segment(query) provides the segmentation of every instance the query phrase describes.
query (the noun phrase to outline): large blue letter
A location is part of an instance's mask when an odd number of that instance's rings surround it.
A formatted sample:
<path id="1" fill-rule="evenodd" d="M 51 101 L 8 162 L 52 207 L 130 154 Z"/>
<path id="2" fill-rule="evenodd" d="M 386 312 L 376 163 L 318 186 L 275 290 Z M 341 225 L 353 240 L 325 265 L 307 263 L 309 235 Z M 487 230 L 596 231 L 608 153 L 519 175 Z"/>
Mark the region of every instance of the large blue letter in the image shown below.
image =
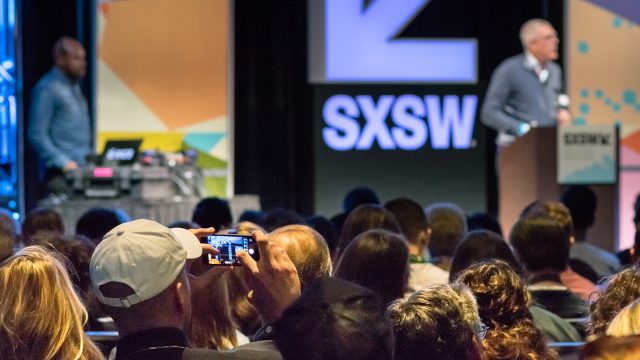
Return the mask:
<path id="1" fill-rule="evenodd" d="M 442 110 L 440 106 L 440 101 L 438 96 L 425 96 L 425 102 L 427 106 L 429 131 L 431 135 L 431 144 L 433 149 L 446 149 L 450 147 L 451 138 L 453 137 L 453 147 L 457 149 L 468 149 L 471 145 L 471 139 L 473 132 L 475 116 L 477 104 L 477 97 L 473 95 L 467 95 L 463 97 L 462 114 L 460 110 L 460 104 L 458 96 L 452 95 L 444 96 Z"/>
<path id="2" fill-rule="evenodd" d="M 359 117 L 359 110 L 354 100 L 349 95 L 334 95 L 326 101 L 323 110 L 324 121 L 329 126 L 322 129 L 323 138 L 328 147 L 339 151 L 352 150 L 358 139 L 360 131 L 359 123 L 353 119 Z"/>

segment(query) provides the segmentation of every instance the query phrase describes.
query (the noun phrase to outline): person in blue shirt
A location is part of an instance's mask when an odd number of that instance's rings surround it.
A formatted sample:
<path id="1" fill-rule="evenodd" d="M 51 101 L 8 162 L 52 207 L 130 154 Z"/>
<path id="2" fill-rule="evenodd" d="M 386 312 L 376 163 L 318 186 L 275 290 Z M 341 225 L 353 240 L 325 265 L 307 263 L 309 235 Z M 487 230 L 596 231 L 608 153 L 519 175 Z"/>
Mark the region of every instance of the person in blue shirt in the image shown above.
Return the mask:
<path id="1" fill-rule="evenodd" d="M 27 135 L 29 141 L 38 155 L 44 162 L 47 168 L 45 191 L 49 193 L 64 193 L 67 189 L 64 173 L 75 169 L 84 164 L 86 156 L 91 153 L 92 136 L 87 101 L 80 89 L 79 82 L 86 74 L 86 52 L 80 41 L 67 37 L 63 37 L 56 42 L 53 49 L 54 67 L 38 81 L 33 92 Z"/>

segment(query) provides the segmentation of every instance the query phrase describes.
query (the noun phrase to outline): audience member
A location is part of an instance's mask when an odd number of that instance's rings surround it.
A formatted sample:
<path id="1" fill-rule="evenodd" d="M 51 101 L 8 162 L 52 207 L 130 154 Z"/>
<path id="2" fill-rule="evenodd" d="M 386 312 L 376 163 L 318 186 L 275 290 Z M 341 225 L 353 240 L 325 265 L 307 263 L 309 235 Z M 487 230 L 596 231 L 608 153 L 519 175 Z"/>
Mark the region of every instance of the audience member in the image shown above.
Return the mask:
<path id="1" fill-rule="evenodd" d="M 129 217 L 121 210 L 99 207 L 88 209 L 77 221 L 75 230 L 77 235 L 85 236 L 96 244 L 100 242 L 106 233 L 116 226 L 124 222 L 130 221 Z"/>
<path id="2" fill-rule="evenodd" d="M 561 284 L 560 273 L 566 269 L 569 258 L 569 242 L 563 229 L 557 221 L 544 217 L 538 218 L 534 217 L 530 218 L 525 217 L 515 224 L 510 235 L 510 241 L 515 250 L 516 256 L 521 262 L 524 267 L 526 279 L 529 284 L 529 289 L 535 302 L 550 311 L 563 318 L 580 318 L 587 315 L 587 303 Z"/>
<path id="3" fill-rule="evenodd" d="M 497 234 L 487 230 L 476 230 L 467 233 L 456 249 L 452 260 L 450 281 L 452 282 L 457 278 L 459 273 L 474 264 L 485 261 L 498 260 L 506 262 L 518 276 L 523 277 L 523 271 L 519 263 L 516 259 L 509 245 Z M 533 317 L 534 324 L 542 331 L 549 341 L 560 342 L 574 342 L 583 340 L 577 331 L 569 322 L 550 312 L 534 304 L 530 304 L 529 309 Z"/>
<path id="4" fill-rule="evenodd" d="M 380 205 L 368 204 L 364 204 L 355 208 L 348 216 L 342 228 L 337 246 L 332 258 L 336 261 L 339 259 L 342 252 L 356 236 L 368 230 L 375 229 L 381 229 L 390 231 L 397 234 L 401 234 L 401 230 L 399 225 L 392 213 Z"/>
<path id="5" fill-rule="evenodd" d="M 342 232 L 342 229 L 346 219 L 355 208 L 364 204 L 380 205 L 380 202 L 376 193 L 371 189 L 367 187 L 357 187 L 348 192 L 345 196 L 343 203 L 343 212 L 332 217 L 330 220 L 334 225 L 338 233 Z"/>
<path id="6" fill-rule="evenodd" d="M 99 349 L 89 338 L 84 331 L 83 326 L 87 319 L 87 313 L 80 299 L 75 292 L 64 265 L 64 260 L 60 255 L 37 246 L 28 246 L 0 264 L 0 340 L 0 359 L 103 359 Z"/>
<path id="7" fill-rule="evenodd" d="M 166 225 L 169 228 L 180 228 L 188 230 L 193 229 L 200 228 L 200 225 L 188 220 L 178 220 Z"/>
<path id="8" fill-rule="evenodd" d="M 22 240 L 24 245 L 27 246 L 35 244 L 33 241 L 33 236 L 40 231 L 44 231 L 53 232 L 61 235 L 65 233 L 65 228 L 63 220 L 60 214 L 54 210 L 46 208 L 40 208 L 31 211 L 26 215 L 22 225 Z"/>
<path id="9" fill-rule="evenodd" d="M 240 216 L 238 220 L 238 222 L 250 222 L 258 225 L 262 224 L 265 216 L 265 213 L 261 211 L 257 210 L 245 210 Z"/>
<path id="10" fill-rule="evenodd" d="M 640 358 L 640 335 L 635 335 L 633 336 L 623 336 L 619 337 L 613 336 L 603 336 L 586 344 L 582 349 L 580 360 L 636 360 Z"/>
<path id="11" fill-rule="evenodd" d="M 337 245 L 338 238 L 339 234 L 335 227 L 333 223 L 325 217 L 319 215 L 315 215 L 305 219 L 305 224 L 309 226 L 315 230 L 322 235 L 326 242 L 329 248 L 330 253 L 334 252 Z"/>
<path id="12" fill-rule="evenodd" d="M 493 232 L 503 237 L 503 233 L 500 224 L 496 218 L 492 215 L 488 213 L 477 212 L 467 217 L 467 231 L 480 230 L 488 230 Z"/>
<path id="13" fill-rule="evenodd" d="M 423 255 L 427 248 L 429 243 L 431 232 L 428 226 L 425 213 L 420 205 L 411 199 L 403 198 L 399 198 L 385 203 L 384 207 L 393 213 L 400 226 L 400 228 L 408 243 L 409 252 L 410 270 L 407 291 L 412 292 L 420 289 L 425 286 L 441 283 L 447 283 L 449 274 L 445 271 L 427 261 Z"/>
<path id="14" fill-rule="evenodd" d="M 111 230 L 97 247 L 91 261 L 91 275 L 94 290 L 105 311 L 113 317 L 121 337 L 117 344 L 116 359 L 182 358 L 187 359 L 209 356 L 215 357 L 218 353 L 213 350 L 191 349 L 185 333 L 191 318 L 191 292 L 186 269 L 187 252 L 169 229 L 155 222 L 147 220 L 138 220 L 122 224 Z M 256 236 L 262 260 L 257 263 L 243 251 L 237 256 L 245 268 L 249 287 L 253 292 L 253 302 L 267 321 L 276 321 L 287 306 L 300 295 L 300 286 L 295 268 L 284 251 L 268 241 L 262 232 L 257 232 Z M 279 354 L 269 347 L 269 342 L 259 342 L 240 347 L 227 354 L 229 358 L 279 358 Z M 215 267 L 216 276 L 225 271 L 225 267 Z"/>
<path id="15" fill-rule="evenodd" d="M 611 321 L 606 331 L 606 335 L 619 336 L 640 335 L 640 299 L 636 299 L 636 300 L 624 307 Z"/>
<path id="16" fill-rule="evenodd" d="M 275 332 L 275 341 L 285 360 L 311 359 L 334 360 L 392 360 L 392 335 L 384 316 L 384 309 L 378 297 L 369 290 L 338 278 L 324 277 L 308 287 L 300 298 L 285 311 L 281 319 L 274 324 Z"/>
<path id="17" fill-rule="evenodd" d="M 220 198 L 210 197 L 201 200 L 196 206 L 192 215 L 192 221 L 199 225 L 199 227 L 204 228 L 213 227 L 217 231 L 227 228 L 232 224 L 232 216 L 228 201 Z"/>
<path id="18" fill-rule="evenodd" d="M 324 238 L 316 231 L 310 227 L 305 225 L 288 225 L 278 228 L 269 234 L 269 240 L 274 242 L 278 246 L 286 251 L 288 256 L 296 267 L 303 289 L 310 284 L 322 277 L 331 275 L 332 269 L 332 263 L 328 247 Z"/>
<path id="19" fill-rule="evenodd" d="M 640 192 L 636 198 L 634 204 L 634 215 L 633 220 L 636 230 L 635 235 L 634 246 L 628 249 L 619 252 L 617 255 L 622 265 L 629 265 L 635 263 L 640 256 Z"/>
<path id="20" fill-rule="evenodd" d="M 607 281 L 601 284 L 602 289 L 599 297 L 590 307 L 590 322 L 587 327 L 589 337 L 596 337 L 604 334 L 611 321 L 618 313 L 623 308 L 632 302 L 640 296 L 640 268 L 635 266 L 626 269 L 608 278 Z"/>
<path id="21" fill-rule="evenodd" d="M 334 276 L 350 281 L 376 292 L 385 305 L 396 299 L 403 297 L 407 283 L 409 271 L 408 266 L 408 251 L 406 240 L 399 235 L 385 230 L 368 230 L 355 238 L 344 251 L 337 263 Z"/>
<path id="22" fill-rule="evenodd" d="M 463 211 L 456 205 L 452 203 L 435 203 L 425 208 L 428 223 L 431 230 L 431 239 L 428 247 L 433 263 L 442 269 L 448 272 L 450 269 L 451 258 L 456 247 L 466 232 L 466 219 Z"/>
<path id="23" fill-rule="evenodd" d="M 294 211 L 282 208 L 276 208 L 267 212 L 262 222 L 262 226 L 263 226 L 265 230 L 270 232 L 284 226 L 298 224 L 304 224 L 304 219 Z"/>
<path id="24" fill-rule="evenodd" d="M 412 294 L 406 299 L 399 299 L 389 305 L 387 312 L 395 337 L 394 360 L 420 360 L 424 359 L 439 360 L 472 360 L 484 359 L 480 343 L 484 335 L 485 329 L 479 318 L 476 301 L 470 291 L 463 285 L 436 284 L 427 287 Z"/>
<path id="25" fill-rule="evenodd" d="M 595 283 L 599 280 L 597 274 L 585 263 L 577 259 L 569 259 L 568 264 L 560 274 L 561 283 L 574 293 L 586 301 L 589 299 L 589 295 L 597 290 Z M 570 247 L 574 244 L 575 238 L 573 235 L 573 224 L 571 215 L 568 208 L 560 202 L 551 201 L 547 201 L 542 203 L 538 203 L 530 209 L 524 216 L 529 218 L 540 217 L 547 217 L 559 223 L 563 229 L 565 236 Z M 573 268 L 577 269 L 574 272 Z"/>
<path id="26" fill-rule="evenodd" d="M 616 272 L 620 269 L 620 263 L 618 258 L 613 254 L 589 243 L 587 239 L 588 228 L 592 227 L 595 221 L 595 214 L 597 206 L 597 199 L 595 193 L 589 187 L 581 185 L 570 186 L 562 195 L 561 200 L 569 209 L 573 220 L 574 232 L 576 241 L 571 249 L 570 258 L 579 260 L 585 263 L 597 274 L 599 278 L 610 275 Z"/>
<path id="27" fill-rule="evenodd" d="M 13 255 L 16 244 L 16 240 L 17 236 L 16 231 L 16 225 L 13 219 L 9 213 L 0 208 L 0 262 L 4 260 Z"/>
<path id="28" fill-rule="evenodd" d="M 476 299 L 481 320 L 488 326 L 488 332 L 482 341 L 486 360 L 511 359 L 555 359 L 559 356 L 547 346 L 542 331 L 535 326 L 529 307 L 531 302 L 531 295 L 527 292 L 525 284 L 521 278 L 511 267 L 508 263 L 498 260 L 476 264 L 462 271 L 458 276 L 456 282 L 468 286 Z"/>

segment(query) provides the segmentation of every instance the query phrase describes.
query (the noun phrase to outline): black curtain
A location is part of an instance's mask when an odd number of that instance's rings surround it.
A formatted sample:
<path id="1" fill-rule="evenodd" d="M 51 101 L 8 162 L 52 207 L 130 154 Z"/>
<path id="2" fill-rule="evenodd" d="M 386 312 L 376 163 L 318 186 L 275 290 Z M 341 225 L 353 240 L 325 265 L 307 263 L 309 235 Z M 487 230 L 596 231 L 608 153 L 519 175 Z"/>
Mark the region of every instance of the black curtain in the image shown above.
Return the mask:
<path id="1" fill-rule="evenodd" d="M 306 214 L 312 212 L 313 184 L 312 92 L 307 82 L 307 5 L 305 0 L 277 1 L 262 1 L 236 0 L 235 5 L 235 165 L 235 192 L 261 195 L 263 209 L 285 207 Z"/>

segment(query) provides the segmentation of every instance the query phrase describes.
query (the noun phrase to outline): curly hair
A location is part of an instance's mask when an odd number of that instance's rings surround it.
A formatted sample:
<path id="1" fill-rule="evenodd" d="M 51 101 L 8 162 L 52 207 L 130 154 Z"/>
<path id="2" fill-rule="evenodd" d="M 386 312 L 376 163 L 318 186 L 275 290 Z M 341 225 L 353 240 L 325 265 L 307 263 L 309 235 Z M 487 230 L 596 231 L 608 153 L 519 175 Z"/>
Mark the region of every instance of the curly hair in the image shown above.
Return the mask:
<path id="1" fill-rule="evenodd" d="M 598 300 L 591 304 L 589 311 L 590 322 L 587 327 L 588 336 L 598 336 L 604 334 L 611 320 L 617 315 L 620 310 L 640 296 L 640 268 L 633 266 L 609 277 L 599 285 L 602 290 Z"/>
<path id="2" fill-rule="evenodd" d="M 534 325 L 533 318 L 528 308 L 531 302 L 531 295 L 527 292 L 525 284 L 518 274 L 506 262 L 499 260 L 494 260 L 473 265 L 461 272 L 457 278 L 456 282 L 468 286 L 477 299 L 480 317 L 488 327 L 488 331 L 483 343 L 486 359 L 525 359 L 529 360 L 548 359 L 557 359 L 558 355 L 546 345 L 543 333 Z"/>

